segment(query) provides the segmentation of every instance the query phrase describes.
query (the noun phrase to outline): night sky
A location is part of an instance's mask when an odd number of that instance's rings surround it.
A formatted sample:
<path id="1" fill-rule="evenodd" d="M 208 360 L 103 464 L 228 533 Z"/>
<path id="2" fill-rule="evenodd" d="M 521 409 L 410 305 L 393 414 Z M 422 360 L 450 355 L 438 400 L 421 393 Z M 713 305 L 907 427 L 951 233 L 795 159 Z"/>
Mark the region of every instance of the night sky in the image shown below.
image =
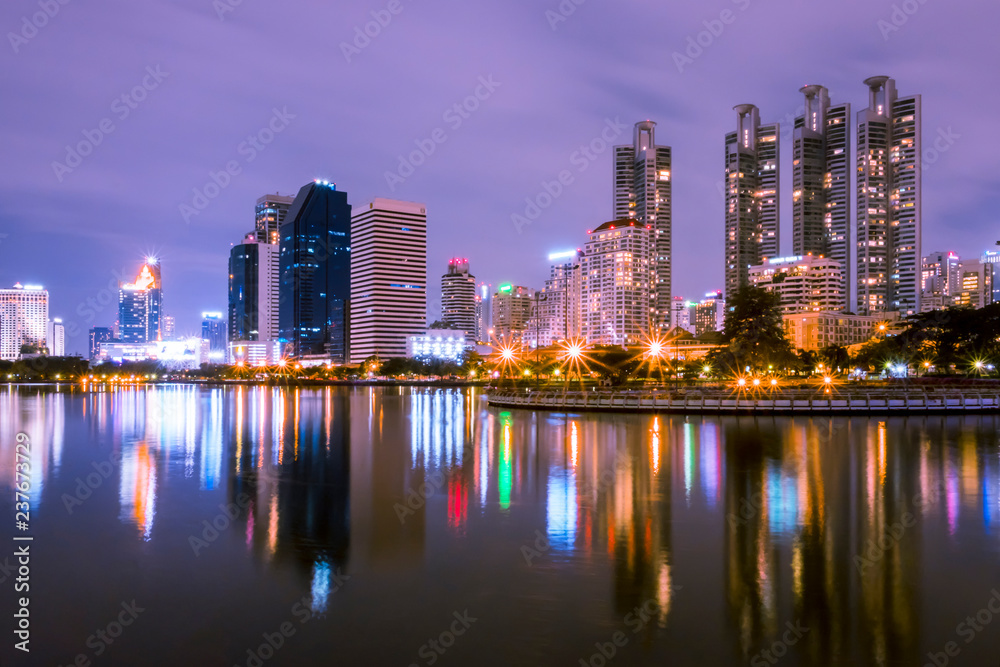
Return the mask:
<path id="1" fill-rule="evenodd" d="M 735 123 L 734 104 L 759 105 L 762 121 L 787 123 L 782 150 L 782 254 L 791 254 L 791 120 L 801 109 L 801 85 L 827 85 L 833 103 L 851 102 L 855 113 L 867 104 L 865 77 L 894 76 L 900 95 L 923 94 L 925 150 L 940 136 L 946 149 L 924 170 L 923 248 L 977 256 L 1000 239 L 997 152 L 1000 6 L 986 2 L 726 0 L 681 3 L 573 1 L 559 1 L 475 3 L 393 0 L 347 3 L 247 0 L 148 2 L 51 0 L 47 18 L 36 0 L 7 0 L 0 9 L 2 45 L 0 284 L 42 283 L 50 290 L 50 313 L 67 321 L 67 351 L 86 353 L 86 330 L 115 320 L 118 274 L 133 278 L 147 252 L 162 258 L 165 313 L 176 316 L 179 333 L 196 333 L 202 310 L 226 310 L 228 248 L 252 228 L 255 199 L 264 193 L 292 194 L 313 178 L 333 180 L 356 207 L 378 195 L 428 204 L 430 319 L 439 315 L 439 279 L 450 256 L 468 256 L 477 279 L 542 287 L 549 252 L 583 246 L 586 232 L 611 217 L 611 150 L 589 156 L 576 152 L 602 135 L 621 132 L 615 143 L 629 143 L 633 122 L 648 118 L 657 122 L 657 142 L 673 146 L 674 293 L 692 299 L 723 285 L 723 140 Z M 518 230 L 510 219 L 565 169 L 574 180 L 534 222 Z M 413 173 L 389 183 L 385 172 L 400 173 L 398 160 L 437 138 L 434 150 Z M 386 24 L 374 38 L 354 40 L 374 13 Z M 196 197 L 229 162 L 233 172 L 203 200 Z M 97 143 L 78 164 L 66 147 Z M 454 111 L 454 105 L 479 92 L 471 113 Z M 701 53 L 689 45 L 703 30 Z"/>

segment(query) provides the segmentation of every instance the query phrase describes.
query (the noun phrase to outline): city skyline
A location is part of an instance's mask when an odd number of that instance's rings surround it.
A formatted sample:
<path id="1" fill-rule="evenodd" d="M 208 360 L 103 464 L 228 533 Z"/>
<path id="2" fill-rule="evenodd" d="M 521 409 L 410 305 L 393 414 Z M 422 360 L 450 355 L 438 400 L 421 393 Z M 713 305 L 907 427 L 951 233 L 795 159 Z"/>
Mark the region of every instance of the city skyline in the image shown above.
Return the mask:
<path id="1" fill-rule="evenodd" d="M 736 104 L 751 102 L 760 108 L 762 120 L 781 123 L 786 146 L 781 155 L 781 255 L 792 254 L 791 134 L 794 118 L 801 114 L 803 84 L 823 85 L 834 103 L 865 107 L 863 79 L 884 74 L 897 80 L 903 92 L 923 95 L 925 150 L 937 146 L 924 178 L 923 246 L 975 257 L 994 244 L 993 199 L 984 150 L 969 138 L 986 132 L 996 92 L 955 87 L 954 70 L 985 78 L 998 48 L 983 35 L 990 13 L 923 5 L 899 27 L 892 23 L 892 5 L 821 8 L 808 21 L 822 21 L 827 30 L 818 35 L 797 29 L 808 19 L 787 17 L 780 28 L 784 39 L 804 53 L 792 68 L 777 68 L 784 56 L 745 48 L 776 13 L 741 3 L 730 8 L 737 19 L 715 36 L 705 27 L 719 16 L 708 8 L 644 9 L 644 18 L 663 29 L 656 40 L 608 39 L 606 47 L 590 43 L 595 30 L 612 37 L 634 27 L 636 7 L 580 6 L 574 14 L 553 24 L 542 7 L 513 5 L 449 18 L 456 27 L 438 52 L 429 53 L 415 80 L 399 56 L 414 49 L 425 23 L 439 20 L 440 5 L 406 8 L 381 35 L 347 61 L 340 48 L 372 17 L 363 7 L 342 12 L 328 35 L 330 72 L 313 92 L 311 77 L 293 71 L 268 48 L 244 64 L 207 72 L 197 59 L 157 50 L 150 39 L 127 38 L 97 89 L 64 91 L 17 100 L 4 112 L 14 165 L 5 187 L 33 196 L 9 198 L 0 213 L 0 284 L 41 283 L 51 292 L 51 312 L 67 322 L 67 351 L 85 353 L 88 328 L 113 324 L 109 309 L 88 321 L 76 309 L 148 253 L 164 258 L 164 312 L 176 317 L 179 333 L 198 331 L 200 312 L 225 308 L 224 264 L 232 242 L 246 232 L 260 193 L 294 194 L 294 188 L 314 178 L 334 180 L 359 204 L 379 196 L 425 202 L 438 222 L 428 228 L 429 267 L 443 266 L 452 255 L 468 256 L 480 281 L 541 287 L 549 269 L 545 256 L 553 250 L 580 245 L 583 232 L 607 221 L 606 203 L 612 195 L 610 146 L 628 143 L 632 124 L 647 118 L 657 123 L 657 142 L 672 147 L 675 179 L 673 197 L 673 294 L 690 298 L 723 286 L 719 144 Z M 72 6 L 14 53 L 8 81 L 22 87 L 57 60 L 67 67 L 50 84 L 75 76 L 90 43 L 139 19 L 127 6 L 113 16 L 72 17 Z M 274 28 L 266 12 L 245 4 L 220 18 L 210 6 L 196 8 L 194 17 L 170 7 L 147 33 L 171 39 L 193 20 L 220 48 L 241 54 L 246 36 Z M 65 146 L 82 141 L 106 115 L 116 126 L 73 171 L 56 176 L 52 164 L 67 162 Z M 567 169 L 574 179 L 521 233 L 510 220 Z M 535 38 L 522 56 L 497 56 L 496 38 L 478 28 L 499 25 Z M 376 92 L 362 104 L 326 102 L 333 79 L 348 93 Z M 945 39 L 941 52 L 924 56 L 918 46 L 943 32 L 963 39 Z M 588 162 L 577 149 L 603 136 L 609 147 Z M 146 86 L 135 108 L 110 101 L 139 85 Z M 0 25 L 19 26 L 22 10 L 9 6 L 0 15 Z M 278 91 L 260 93 L 260 78 L 283 81 Z M 197 100 L 217 110 L 210 117 L 189 111 Z M 738 56 L 755 75 L 737 75 L 730 65 Z M 242 142 L 265 129 L 263 151 Z M 441 303 L 437 280 L 430 281 L 428 304 Z M 393 101 L 398 93 L 415 99 L 403 110 Z M 214 195 L 198 210 L 195 191 Z M 145 69 L 158 66 L 169 75 L 159 80 Z M 411 161 L 419 143 L 433 152 Z M 198 211 L 186 220 L 178 209 L 184 204 Z M 442 58 L 448 61 L 447 74 L 433 74 Z M 513 156 L 481 161 L 470 156 L 509 154 Z M 523 64 L 547 63 L 531 74 Z M 294 32 L 281 25 L 275 38 Z M 455 62 L 458 48 L 471 56 Z M 238 175 L 225 171 L 235 161 Z"/>

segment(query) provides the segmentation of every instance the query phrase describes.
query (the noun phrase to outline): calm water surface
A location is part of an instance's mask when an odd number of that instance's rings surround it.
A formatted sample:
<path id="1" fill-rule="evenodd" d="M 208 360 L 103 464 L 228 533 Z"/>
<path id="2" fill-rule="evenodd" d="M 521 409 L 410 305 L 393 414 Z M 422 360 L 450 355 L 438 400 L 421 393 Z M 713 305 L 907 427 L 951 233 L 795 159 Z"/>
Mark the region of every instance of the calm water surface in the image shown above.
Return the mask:
<path id="1" fill-rule="evenodd" d="M 30 534 L 30 656 L 14 650 L 15 572 L 0 568 L 0 664 L 69 665 L 81 655 L 95 665 L 632 665 L 919 665 L 927 664 L 976 665 L 1000 665 L 1000 617 L 988 608 L 1000 609 L 1000 425 L 996 416 L 879 418 L 774 418 L 567 414 L 489 409 L 477 390 L 388 388 L 320 389 L 158 387 L 97 393 L 0 387 L 0 566 L 14 559 L 14 535 Z M 20 431 L 31 436 L 30 530 L 14 529 L 15 436 Z"/>

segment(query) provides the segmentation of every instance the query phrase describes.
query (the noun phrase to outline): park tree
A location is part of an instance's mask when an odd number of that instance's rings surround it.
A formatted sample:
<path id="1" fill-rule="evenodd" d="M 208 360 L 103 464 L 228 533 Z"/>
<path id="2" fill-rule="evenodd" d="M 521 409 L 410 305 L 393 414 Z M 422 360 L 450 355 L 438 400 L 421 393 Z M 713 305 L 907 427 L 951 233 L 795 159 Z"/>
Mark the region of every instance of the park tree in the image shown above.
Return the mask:
<path id="1" fill-rule="evenodd" d="M 778 295 L 752 285 L 745 285 L 729 298 L 722 336 L 725 347 L 711 352 L 708 359 L 711 367 L 737 374 L 748 367 L 752 370 L 763 370 L 770 366 L 776 369 L 787 367 L 794 358 L 790 343 L 785 335 L 780 303 Z"/>

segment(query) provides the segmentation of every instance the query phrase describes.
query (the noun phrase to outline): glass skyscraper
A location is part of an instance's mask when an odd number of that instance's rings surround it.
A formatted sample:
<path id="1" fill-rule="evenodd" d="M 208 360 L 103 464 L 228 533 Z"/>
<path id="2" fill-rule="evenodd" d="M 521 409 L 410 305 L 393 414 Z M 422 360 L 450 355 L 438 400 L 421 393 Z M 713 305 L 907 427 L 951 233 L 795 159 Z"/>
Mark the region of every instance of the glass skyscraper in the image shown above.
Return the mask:
<path id="1" fill-rule="evenodd" d="M 162 340 L 161 322 L 162 292 L 160 265 L 155 258 L 148 258 L 133 283 L 120 285 L 119 296 L 119 337 L 123 343 L 139 343 L 154 342 Z"/>
<path id="2" fill-rule="evenodd" d="M 327 181 L 315 181 L 301 188 L 279 229 L 279 318 L 280 340 L 285 343 L 286 352 L 294 357 L 323 356 L 336 363 L 346 363 L 348 359 L 351 274 L 351 208 L 346 194 Z"/>

